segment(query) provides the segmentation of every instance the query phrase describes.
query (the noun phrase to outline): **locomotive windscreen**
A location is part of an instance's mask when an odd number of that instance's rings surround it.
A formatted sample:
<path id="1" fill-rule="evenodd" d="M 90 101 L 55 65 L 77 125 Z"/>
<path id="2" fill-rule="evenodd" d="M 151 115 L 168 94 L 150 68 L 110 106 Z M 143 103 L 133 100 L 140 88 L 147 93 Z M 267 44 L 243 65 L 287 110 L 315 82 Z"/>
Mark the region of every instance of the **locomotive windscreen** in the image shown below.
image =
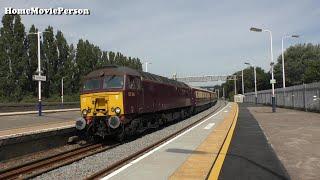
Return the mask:
<path id="1" fill-rule="evenodd" d="M 111 76 L 105 76 L 103 82 L 103 89 L 121 88 L 123 88 L 124 83 L 124 79 L 123 76 L 118 76 L 115 75 Z"/>
<path id="2" fill-rule="evenodd" d="M 86 91 L 100 89 L 100 80 L 98 79 L 90 79 L 86 81 L 85 82 L 83 86 L 83 90 Z"/>

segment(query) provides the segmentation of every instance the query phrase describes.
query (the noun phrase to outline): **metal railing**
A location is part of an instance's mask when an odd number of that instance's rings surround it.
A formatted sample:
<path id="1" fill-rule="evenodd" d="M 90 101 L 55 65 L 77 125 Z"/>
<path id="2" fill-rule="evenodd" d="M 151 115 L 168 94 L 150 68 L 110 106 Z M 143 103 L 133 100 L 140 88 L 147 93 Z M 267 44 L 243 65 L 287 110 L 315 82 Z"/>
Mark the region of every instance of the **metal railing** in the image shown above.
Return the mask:
<path id="1" fill-rule="evenodd" d="M 283 88 L 279 88 L 275 89 L 276 101 L 276 106 L 297 109 L 299 109 L 307 111 L 313 111 L 320 112 L 320 82 L 316 82 L 316 83 L 305 84 L 299 85 Z M 260 104 L 271 105 L 271 98 L 272 94 L 271 89 L 269 90 L 258 91 L 257 99 L 257 103 Z M 244 103 L 245 102 L 255 103 L 255 96 L 254 92 L 249 92 L 251 93 L 245 93 Z"/>

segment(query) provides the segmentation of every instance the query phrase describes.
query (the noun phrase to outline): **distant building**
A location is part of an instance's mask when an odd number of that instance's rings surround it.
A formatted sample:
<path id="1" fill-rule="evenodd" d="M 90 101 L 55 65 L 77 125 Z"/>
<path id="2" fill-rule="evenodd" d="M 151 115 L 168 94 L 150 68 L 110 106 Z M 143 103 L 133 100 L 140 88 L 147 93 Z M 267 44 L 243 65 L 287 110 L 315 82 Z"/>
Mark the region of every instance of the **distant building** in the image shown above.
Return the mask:
<path id="1" fill-rule="evenodd" d="M 243 102 L 245 96 L 241 94 L 237 94 L 239 95 L 234 95 L 234 102 L 240 103 L 244 103 Z"/>

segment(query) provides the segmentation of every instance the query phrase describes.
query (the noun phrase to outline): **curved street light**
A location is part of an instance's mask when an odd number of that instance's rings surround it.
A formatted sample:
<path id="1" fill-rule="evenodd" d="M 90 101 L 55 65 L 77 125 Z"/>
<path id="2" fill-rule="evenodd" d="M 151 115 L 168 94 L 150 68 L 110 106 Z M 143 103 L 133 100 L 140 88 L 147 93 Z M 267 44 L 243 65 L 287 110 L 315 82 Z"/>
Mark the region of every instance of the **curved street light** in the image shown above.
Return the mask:
<path id="1" fill-rule="evenodd" d="M 255 104 L 257 104 L 257 85 L 256 70 L 256 66 L 251 65 L 251 63 L 245 62 L 244 64 L 249 66 L 253 66 L 254 70 L 254 79 L 255 93 Z"/>
<path id="2" fill-rule="evenodd" d="M 285 75 L 284 60 L 284 39 L 287 38 L 299 38 L 299 35 L 289 35 L 291 36 L 285 35 L 287 36 L 283 36 L 282 39 L 282 76 L 283 84 L 283 88 L 286 88 L 285 79 Z"/>
<path id="3" fill-rule="evenodd" d="M 270 37 L 270 50 L 271 64 L 270 62 L 271 68 L 271 74 L 272 76 L 270 82 L 272 85 L 272 112 L 276 112 L 275 98 L 275 94 L 274 85 L 276 82 L 276 80 L 274 78 L 274 63 L 273 56 L 272 39 L 272 34 L 271 30 L 258 28 L 254 27 L 252 27 L 251 26 L 250 31 L 256 32 L 260 32 L 265 31 L 263 32 L 268 32 Z"/>

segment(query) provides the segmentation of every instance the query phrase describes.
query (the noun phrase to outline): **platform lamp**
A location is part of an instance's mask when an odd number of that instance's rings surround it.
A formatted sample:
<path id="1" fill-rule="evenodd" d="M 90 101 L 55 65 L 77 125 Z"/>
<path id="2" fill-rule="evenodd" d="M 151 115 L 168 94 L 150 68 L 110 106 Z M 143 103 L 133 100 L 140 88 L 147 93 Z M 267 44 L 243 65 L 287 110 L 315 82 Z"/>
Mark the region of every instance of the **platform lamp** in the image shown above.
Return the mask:
<path id="1" fill-rule="evenodd" d="M 284 39 L 287 38 L 299 38 L 299 35 L 285 35 L 287 36 L 283 36 L 282 39 L 282 69 L 283 87 L 284 88 L 286 87 L 285 80 L 285 75 L 284 60 Z"/>
<path id="2" fill-rule="evenodd" d="M 146 60 L 145 65 L 145 72 L 148 72 L 148 64 L 153 64 L 151 62 L 147 62 Z"/>
<path id="3" fill-rule="evenodd" d="M 255 93 L 255 104 L 257 104 L 257 85 L 256 70 L 256 66 L 253 66 L 254 70 L 254 79 Z M 250 66 L 252 66 L 250 63 L 246 62 L 243 64 Z"/>
<path id="4" fill-rule="evenodd" d="M 274 63 L 273 56 L 272 39 L 272 33 L 271 31 L 267 29 L 263 29 L 252 27 L 251 26 L 250 31 L 257 32 L 268 32 L 270 37 L 270 50 L 271 64 L 270 62 L 271 70 L 271 77 L 272 75 L 270 82 L 272 85 L 272 100 L 271 98 L 272 104 L 272 112 L 276 112 L 275 96 L 275 92 L 274 85 L 276 82 L 276 80 L 274 78 Z"/>

